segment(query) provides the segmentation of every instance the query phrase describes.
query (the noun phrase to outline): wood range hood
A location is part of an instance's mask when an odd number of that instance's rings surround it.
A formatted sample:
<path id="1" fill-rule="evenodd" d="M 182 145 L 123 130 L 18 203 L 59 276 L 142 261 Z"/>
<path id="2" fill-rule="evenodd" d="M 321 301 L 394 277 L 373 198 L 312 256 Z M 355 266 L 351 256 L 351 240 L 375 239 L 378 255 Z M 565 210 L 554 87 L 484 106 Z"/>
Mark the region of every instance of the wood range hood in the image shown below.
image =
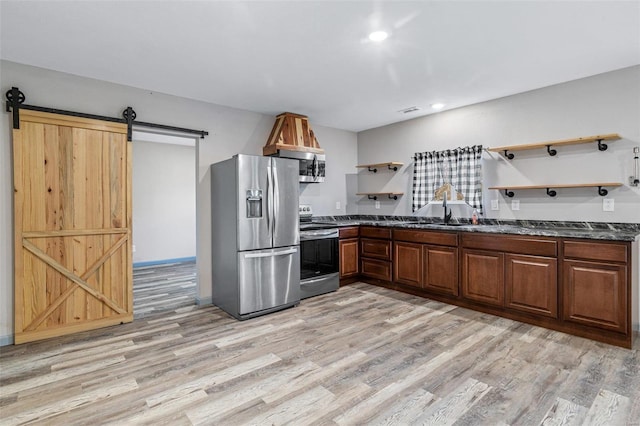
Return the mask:
<path id="1" fill-rule="evenodd" d="M 263 148 L 263 155 L 267 156 L 278 155 L 278 151 L 286 151 L 307 152 L 317 154 L 324 154 L 324 150 L 320 147 L 313 131 L 308 122 L 308 117 L 303 115 L 285 112 L 280 114 L 276 117 L 276 121 L 266 144 Z"/>

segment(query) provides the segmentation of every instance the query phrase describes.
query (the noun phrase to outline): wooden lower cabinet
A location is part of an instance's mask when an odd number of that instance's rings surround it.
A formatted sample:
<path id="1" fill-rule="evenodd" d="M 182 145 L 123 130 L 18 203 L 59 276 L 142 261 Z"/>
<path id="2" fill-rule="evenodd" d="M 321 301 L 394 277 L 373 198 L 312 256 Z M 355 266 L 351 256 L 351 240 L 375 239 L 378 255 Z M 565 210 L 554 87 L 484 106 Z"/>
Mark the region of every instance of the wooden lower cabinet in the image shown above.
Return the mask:
<path id="1" fill-rule="evenodd" d="M 421 244 L 406 242 L 394 242 L 394 249 L 393 267 L 394 271 L 393 276 L 394 282 L 420 288 L 423 288 L 423 275 L 422 252 L 423 248 Z"/>
<path id="2" fill-rule="evenodd" d="M 367 277 L 381 280 L 386 281 L 391 281 L 392 277 L 391 268 L 391 262 L 378 259 L 363 258 L 361 260 L 361 275 Z"/>
<path id="3" fill-rule="evenodd" d="M 349 278 L 359 274 L 359 246 L 357 238 L 339 240 L 340 272 L 340 278 Z"/>
<path id="4" fill-rule="evenodd" d="M 450 247 L 430 246 L 427 245 L 423 247 L 423 268 L 424 272 L 423 287 L 428 290 L 456 296 L 459 294 L 458 287 L 458 252 L 457 248 Z"/>
<path id="5" fill-rule="evenodd" d="M 499 252 L 468 249 L 462 249 L 462 297 L 477 302 L 494 306 L 504 306 L 504 254 Z"/>
<path id="6" fill-rule="evenodd" d="M 618 265 L 607 263 L 572 260 L 565 260 L 563 271 L 564 301 L 564 320 L 609 330 L 628 332 L 627 315 L 628 308 L 627 279 L 627 265 Z"/>
<path id="7" fill-rule="evenodd" d="M 553 258 L 523 255 L 505 254 L 505 306 L 517 310 L 555 318 L 558 317 L 557 259 Z"/>

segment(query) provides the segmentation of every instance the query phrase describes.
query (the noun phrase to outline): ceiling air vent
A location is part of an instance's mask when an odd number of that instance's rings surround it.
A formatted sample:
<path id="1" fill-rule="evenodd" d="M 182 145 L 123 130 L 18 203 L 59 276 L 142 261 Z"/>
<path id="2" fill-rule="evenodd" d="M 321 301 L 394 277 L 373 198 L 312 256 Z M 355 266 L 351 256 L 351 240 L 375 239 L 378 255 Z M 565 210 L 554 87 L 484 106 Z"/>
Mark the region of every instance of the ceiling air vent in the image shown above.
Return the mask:
<path id="1" fill-rule="evenodd" d="M 415 112 L 420 110 L 420 108 L 416 106 L 413 106 L 397 111 L 404 114 Z"/>

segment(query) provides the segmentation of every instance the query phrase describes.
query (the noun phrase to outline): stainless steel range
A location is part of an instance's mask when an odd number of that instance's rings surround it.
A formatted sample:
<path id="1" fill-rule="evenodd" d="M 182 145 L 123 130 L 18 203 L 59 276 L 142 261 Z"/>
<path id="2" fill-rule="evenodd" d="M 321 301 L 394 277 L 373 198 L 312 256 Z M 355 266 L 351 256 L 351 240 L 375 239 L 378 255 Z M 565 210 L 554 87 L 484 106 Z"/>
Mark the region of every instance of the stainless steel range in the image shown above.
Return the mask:
<path id="1" fill-rule="evenodd" d="M 339 288 L 339 249 L 338 245 L 339 229 L 335 225 L 315 222 L 311 221 L 313 213 L 310 205 L 300 205 L 299 209 L 300 223 L 300 247 L 301 251 L 300 258 L 300 295 L 302 299 L 334 291 Z"/>

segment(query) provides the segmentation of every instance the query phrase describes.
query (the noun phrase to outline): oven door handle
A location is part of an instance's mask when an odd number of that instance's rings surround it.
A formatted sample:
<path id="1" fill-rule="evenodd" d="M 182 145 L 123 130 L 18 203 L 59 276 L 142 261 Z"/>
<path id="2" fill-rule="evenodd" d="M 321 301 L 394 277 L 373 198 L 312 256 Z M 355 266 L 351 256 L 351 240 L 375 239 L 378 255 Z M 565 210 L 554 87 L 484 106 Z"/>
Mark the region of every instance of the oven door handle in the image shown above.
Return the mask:
<path id="1" fill-rule="evenodd" d="M 300 233 L 300 238 L 307 240 L 313 239 L 332 238 L 338 238 L 338 232 L 335 230 L 328 231 L 304 231 Z"/>

